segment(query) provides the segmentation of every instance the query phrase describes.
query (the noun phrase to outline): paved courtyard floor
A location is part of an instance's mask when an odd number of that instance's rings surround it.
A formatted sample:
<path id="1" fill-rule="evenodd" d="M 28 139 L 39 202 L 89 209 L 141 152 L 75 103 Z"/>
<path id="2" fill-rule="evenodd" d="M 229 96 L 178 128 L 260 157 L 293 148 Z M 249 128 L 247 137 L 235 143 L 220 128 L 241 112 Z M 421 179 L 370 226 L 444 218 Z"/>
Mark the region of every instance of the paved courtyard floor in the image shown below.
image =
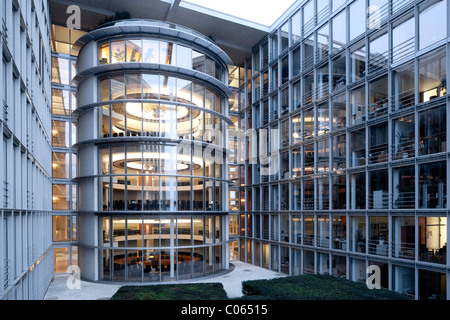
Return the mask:
<path id="1" fill-rule="evenodd" d="M 69 289 L 67 284 L 68 276 L 60 275 L 62 276 L 55 276 L 43 300 L 109 300 L 117 291 L 122 286 L 117 284 L 110 284 L 82 281 L 79 289 Z M 283 274 L 245 263 L 238 261 L 233 261 L 234 268 L 233 270 L 214 277 L 210 277 L 203 279 L 197 279 L 180 282 L 181 283 L 222 283 L 224 288 L 229 298 L 236 298 L 242 296 L 242 281 L 262 279 L 269 279 L 286 276 Z M 168 284 L 171 282 L 165 282 L 161 284 Z"/>

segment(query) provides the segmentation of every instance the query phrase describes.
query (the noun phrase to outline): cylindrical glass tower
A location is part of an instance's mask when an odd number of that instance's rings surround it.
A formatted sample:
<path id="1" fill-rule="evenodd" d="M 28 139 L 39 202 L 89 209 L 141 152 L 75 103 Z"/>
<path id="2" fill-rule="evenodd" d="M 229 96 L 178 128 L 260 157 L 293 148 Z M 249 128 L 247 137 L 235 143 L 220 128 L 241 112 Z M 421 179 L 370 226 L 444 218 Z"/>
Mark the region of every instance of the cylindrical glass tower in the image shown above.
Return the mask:
<path id="1" fill-rule="evenodd" d="M 79 49 L 78 74 L 75 80 L 79 82 L 78 114 L 79 184 L 80 248 L 79 261 L 82 278 L 120 282 L 151 282 L 180 280 L 202 277 L 220 272 L 228 268 L 228 234 L 226 156 L 227 127 L 232 123 L 228 117 L 228 101 L 232 92 L 227 88 L 230 58 L 210 39 L 190 29 L 165 22 L 141 20 L 125 20 L 104 25 L 81 38 L 76 45 Z"/>

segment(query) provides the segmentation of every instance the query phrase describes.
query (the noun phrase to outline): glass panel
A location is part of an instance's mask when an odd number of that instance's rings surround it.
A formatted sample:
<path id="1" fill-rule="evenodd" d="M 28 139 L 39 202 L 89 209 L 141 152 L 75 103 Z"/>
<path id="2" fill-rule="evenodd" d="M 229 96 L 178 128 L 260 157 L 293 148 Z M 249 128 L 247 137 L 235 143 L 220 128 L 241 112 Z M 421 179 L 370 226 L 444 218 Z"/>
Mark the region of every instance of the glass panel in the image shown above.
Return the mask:
<path id="1" fill-rule="evenodd" d="M 345 52 L 332 61 L 332 90 L 333 92 L 341 90 L 345 88 L 346 84 L 346 57 Z"/>
<path id="2" fill-rule="evenodd" d="M 393 93 L 392 102 L 394 105 L 394 109 L 396 110 L 404 108 L 411 106 L 415 104 L 415 79 L 414 64 L 412 63 L 403 66 L 393 71 Z"/>
<path id="3" fill-rule="evenodd" d="M 420 6 L 419 23 L 419 50 L 427 47 L 443 39 L 447 36 L 447 1 L 441 0 L 434 0 L 432 1 L 428 1 L 424 5 Z"/>
<path id="4" fill-rule="evenodd" d="M 71 107 L 70 102 L 70 92 L 66 90 L 56 89 L 52 89 L 52 114 L 55 115 L 70 116 Z"/>
<path id="5" fill-rule="evenodd" d="M 332 47 L 334 51 L 340 50 L 342 48 L 346 45 L 347 41 L 347 29 L 346 27 L 347 23 L 346 14 L 346 10 L 343 10 L 343 11 L 334 17 L 332 21 Z M 331 2 L 335 2 L 334 0 Z"/>
<path id="6" fill-rule="evenodd" d="M 446 262 L 447 240 L 447 229 L 446 225 L 447 221 L 447 217 L 419 217 L 419 260 L 424 261 L 445 264 Z"/>
<path id="7" fill-rule="evenodd" d="M 70 75 L 70 65 L 69 60 L 64 58 L 52 57 L 52 83 L 66 85 L 70 85 L 71 78 Z"/>
<path id="8" fill-rule="evenodd" d="M 334 175 L 336 176 L 332 176 L 332 199 L 333 209 L 346 209 L 346 176 L 344 175 Z"/>
<path id="9" fill-rule="evenodd" d="M 149 63 L 159 63 L 159 42 L 157 41 L 147 40 L 143 40 L 143 47 L 142 51 L 143 57 L 142 62 Z"/>
<path id="10" fill-rule="evenodd" d="M 314 62 L 314 35 L 313 35 L 303 41 L 303 69 L 306 70 L 311 68 Z"/>
<path id="11" fill-rule="evenodd" d="M 364 32 L 366 27 L 366 9 L 364 0 L 356 0 L 350 7 L 350 28 L 349 26 L 350 34 L 350 41 L 351 41 Z"/>
<path id="12" fill-rule="evenodd" d="M 163 64 L 171 65 L 175 65 L 176 61 L 175 50 L 176 46 L 172 43 L 160 42 L 160 63 Z"/>
<path id="13" fill-rule="evenodd" d="M 419 202 L 420 208 L 446 208 L 446 192 L 447 171 L 446 162 L 439 162 L 435 163 L 431 163 L 425 164 L 419 166 Z"/>
<path id="14" fill-rule="evenodd" d="M 317 173 L 324 173 L 329 171 L 329 139 L 325 139 L 317 142 Z"/>
<path id="15" fill-rule="evenodd" d="M 292 36 L 291 40 L 293 44 L 299 41 L 301 37 L 301 10 L 298 10 L 293 16 L 291 20 Z"/>
<path id="16" fill-rule="evenodd" d="M 345 256 L 341 256 L 333 255 L 332 258 L 332 275 L 335 277 L 339 277 L 344 279 L 346 278 L 347 268 L 346 264 L 347 264 L 346 260 L 347 261 Z"/>
<path id="17" fill-rule="evenodd" d="M 350 92 L 350 100 L 352 125 L 358 124 L 363 122 L 364 120 L 365 122 L 365 113 L 366 115 L 365 106 L 365 86 L 358 88 L 351 91 Z"/>
<path id="18" fill-rule="evenodd" d="M 317 61 L 320 61 L 327 57 L 327 56 L 329 52 L 329 41 L 330 35 L 329 30 L 329 26 L 330 25 L 326 24 L 317 32 L 317 44 L 316 51 Z"/>
<path id="19" fill-rule="evenodd" d="M 411 217 L 393 217 L 394 231 L 393 238 L 393 257 L 399 257 L 405 259 L 415 259 L 415 217 L 413 216 Z"/>
<path id="20" fill-rule="evenodd" d="M 140 40 L 128 40 L 127 42 L 126 40 L 127 54 L 127 62 L 141 62 L 142 60 L 142 41 Z"/>
<path id="21" fill-rule="evenodd" d="M 415 21 L 414 17 L 407 17 L 402 19 L 397 23 L 393 26 L 392 37 L 392 58 L 394 63 L 414 53 L 415 45 Z"/>
<path id="22" fill-rule="evenodd" d="M 314 26 L 314 0 L 310 0 L 303 8 L 303 34 L 305 35 L 311 31 Z"/>
<path id="23" fill-rule="evenodd" d="M 317 210 L 329 210 L 330 204 L 329 206 L 330 200 L 329 193 L 330 195 L 329 186 L 329 177 L 327 177 L 323 178 L 317 179 L 317 189 L 318 187 L 317 194 L 318 192 L 317 199 Z"/>
<path id="24" fill-rule="evenodd" d="M 125 79 L 123 75 L 119 75 L 115 76 L 111 76 L 111 100 L 124 99 L 125 97 Z"/>
<path id="25" fill-rule="evenodd" d="M 304 215 L 303 230 L 303 244 L 306 245 L 314 245 L 314 216 L 312 215 L 306 215 L 305 217 Z"/>
<path id="26" fill-rule="evenodd" d="M 369 249 L 368 253 L 371 254 L 386 256 L 388 255 L 388 217 L 384 216 L 369 216 L 369 234 L 368 249 Z"/>
<path id="27" fill-rule="evenodd" d="M 52 217 L 53 221 L 53 241 L 56 242 L 66 241 L 70 241 L 70 216 L 54 216 Z"/>
<path id="28" fill-rule="evenodd" d="M 351 83 L 359 80 L 365 77 L 366 73 L 366 48 L 363 44 L 361 47 L 360 43 L 351 49 L 350 60 L 350 81 Z"/>
<path id="29" fill-rule="evenodd" d="M 368 149 L 369 155 L 369 163 L 379 163 L 388 161 L 388 126 L 387 122 L 383 122 L 385 123 L 378 124 L 370 127 L 369 130 L 369 151 Z"/>
<path id="30" fill-rule="evenodd" d="M 332 137 L 333 141 L 332 140 L 333 148 L 333 161 L 332 159 L 333 165 L 333 170 L 338 170 L 347 168 L 346 167 L 346 136 L 347 135 L 343 134 L 341 135 L 337 135 Z"/>
<path id="31" fill-rule="evenodd" d="M 346 127 L 346 98 L 345 94 L 341 94 L 332 98 L 332 105 L 333 125 L 333 129 L 337 130 L 342 129 Z"/>
<path id="32" fill-rule="evenodd" d="M 53 184 L 52 188 L 53 190 L 52 194 L 53 206 L 53 210 L 70 210 L 70 185 L 60 184 Z"/>
<path id="33" fill-rule="evenodd" d="M 192 50 L 192 60 L 193 70 L 199 71 L 201 72 L 205 72 L 205 55 L 202 53 Z"/>
<path id="34" fill-rule="evenodd" d="M 364 171 L 360 173 L 352 174 L 350 176 L 350 209 L 366 209 L 366 175 Z"/>
<path id="35" fill-rule="evenodd" d="M 388 58 L 388 32 L 383 34 L 374 36 L 370 38 L 370 42 L 369 49 L 370 47 L 369 61 L 369 65 L 368 70 L 372 73 L 384 68 L 387 66 Z"/>
<path id="36" fill-rule="evenodd" d="M 102 45 L 101 45 L 99 49 L 99 61 L 100 65 L 109 64 L 110 62 L 110 47 L 109 43 L 107 43 Z"/>
<path id="37" fill-rule="evenodd" d="M 415 175 L 414 166 L 409 166 L 407 167 L 397 168 L 393 170 L 393 207 L 401 209 L 414 208 L 415 206 Z"/>
<path id="38" fill-rule="evenodd" d="M 354 252 L 358 252 L 365 253 L 366 251 L 366 220 L 365 216 L 355 216 L 350 218 L 350 250 Z"/>
<path id="39" fill-rule="evenodd" d="M 447 152 L 446 129 L 446 106 L 440 107 L 421 112 L 419 114 L 419 154 L 424 155 L 442 152 Z"/>
<path id="40" fill-rule="evenodd" d="M 329 91 L 329 73 L 328 64 L 327 64 L 322 67 L 316 70 L 317 76 L 316 97 L 319 100 L 323 99 L 328 97 Z"/>
<path id="41" fill-rule="evenodd" d="M 104 79 L 100 79 L 100 83 L 99 85 L 100 89 L 99 96 L 99 101 L 106 101 L 110 100 L 110 83 L 109 78 L 102 78 Z"/>
<path id="42" fill-rule="evenodd" d="M 315 195 L 314 192 L 314 180 L 304 180 L 303 183 L 303 209 L 306 210 L 314 210 Z"/>
<path id="43" fill-rule="evenodd" d="M 54 248 L 54 272 L 57 273 L 66 273 L 69 267 L 70 263 L 70 249 L 68 248 Z"/>
<path id="44" fill-rule="evenodd" d="M 314 174 L 315 165 L 314 152 L 314 144 L 309 144 L 304 146 L 304 157 L 303 155 L 304 160 L 303 171 L 303 175 L 307 175 Z"/>
<path id="45" fill-rule="evenodd" d="M 445 50 L 440 50 L 423 58 L 419 59 L 419 101 L 420 103 L 429 101 L 443 96 L 447 94 L 446 83 L 446 54 Z"/>
<path id="46" fill-rule="evenodd" d="M 401 159 L 415 156 L 415 119 L 413 114 L 406 116 L 402 117 L 393 121 L 393 155 L 394 159 Z"/>
<path id="47" fill-rule="evenodd" d="M 125 45 L 124 41 L 118 41 L 116 42 L 111 42 L 111 63 L 120 63 L 125 62 Z"/>
<path id="48" fill-rule="evenodd" d="M 346 216 L 333 216 L 332 219 L 332 247 L 333 249 L 346 250 L 346 224 L 347 220 Z"/>
<path id="49" fill-rule="evenodd" d="M 114 137 L 120 136 L 124 136 L 125 134 L 125 105 L 121 104 L 113 104 L 112 107 L 111 117 L 112 133 Z"/>
<path id="50" fill-rule="evenodd" d="M 366 160 L 366 144 L 365 129 L 361 129 L 350 133 L 350 148 L 351 162 L 351 166 L 354 167 L 365 165 L 366 163 L 365 158 Z"/>
<path id="51" fill-rule="evenodd" d="M 387 170 L 382 170 L 369 173 L 369 209 L 388 209 L 388 201 L 389 197 L 388 192 L 388 174 Z"/>

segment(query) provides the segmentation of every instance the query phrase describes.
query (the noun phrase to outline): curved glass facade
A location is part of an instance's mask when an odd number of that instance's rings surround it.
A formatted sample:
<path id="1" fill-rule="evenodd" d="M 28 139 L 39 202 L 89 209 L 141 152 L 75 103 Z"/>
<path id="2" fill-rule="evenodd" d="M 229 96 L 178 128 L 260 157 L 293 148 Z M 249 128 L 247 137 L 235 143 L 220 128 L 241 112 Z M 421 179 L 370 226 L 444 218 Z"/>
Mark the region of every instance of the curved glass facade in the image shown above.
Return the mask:
<path id="1" fill-rule="evenodd" d="M 99 79 L 99 102 L 104 102 L 103 106 L 97 106 L 100 113 L 99 137 L 132 136 L 145 136 L 200 140 L 212 142 L 212 130 L 223 130 L 226 117 L 221 114 L 224 109 L 225 96 L 216 89 L 188 79 L 160 74 L 140 73 L 128 73 L 126 74 L 116 74 Z"/>
<path id="2" fill-rule="evenodd" d="M 185 153 L 176 146 L 160 145 L 153 143 L 139 144 L 139 145 L 128 143 L 99 148 L 99 159 L 101 159 L 99 193 L 101 197 L 99 211 L 224 211 L 222 197 L 224 185 L 222 164 L 191 153 Z"/>
<path id="3" fill-rule="evenodd" d="M 108 41 L 100 45 L 99 50 L 99 65 L 128 62 L 138 62 L 160 64 L 171 65 L 202 72 L 207 74 L 221 81 L 224 77 L 224 72 L 228 71 L 219 64 L 209 55 L 184 45 L 178 44 L 173 42 L 163 41 L 156 39 L 146 38 L 142 39 L 132 38 L 124 38 L 126 39 Z"/>
<path id="4" fill-rule="evenodd" d="M 227 268 L 228 254 L 228 205 L 225 199 L 228 186 L 225 152 L 226 143 L 221 134 L 228 128 L 228 97 L 225 72 L 227 62 L 211 58 L 216 55 L 206 47 L 202 51 L 198 43 L 191 43 L 195 49 L 186 46 L 186 39 L 179 45 L 172 37 L 162 34 L 156 39 L 154 34 L 142 34 L 131 37 L 117 35 L 95 39 L 96 44 L 84 46 L 78 62 L 86 68 L 89 57 L 100 57 L 98 64 L 84 70 L 80 81 L 79 92 L 79 126 L 86 129 L 79 137 L 79 192 L 83 199 L 79 210 L 88 217 L 79 221 L 98 238 L 100 243 L 83 248 L 84 254 L 99 258 L 99 279 L 116 282 L 140 282 L 171 281 L 201 277 L 220 272 Z M 122 27 L 125 35 L 133 27 L 132 23 Z M 101 65 L 116 64 L 113 71 Z M 96 227 L 86 225 L 93 219 L 97 221 Z M 181 67 L 184 71 L 179 74 L 178 69 L 161 65 Z M 186 69 L 200 71 L 190 74 L 186 73 Z M 92 84 L 98 87 L 92 95 Z M 92 168 L 92 160 L 98 164 Z"/>

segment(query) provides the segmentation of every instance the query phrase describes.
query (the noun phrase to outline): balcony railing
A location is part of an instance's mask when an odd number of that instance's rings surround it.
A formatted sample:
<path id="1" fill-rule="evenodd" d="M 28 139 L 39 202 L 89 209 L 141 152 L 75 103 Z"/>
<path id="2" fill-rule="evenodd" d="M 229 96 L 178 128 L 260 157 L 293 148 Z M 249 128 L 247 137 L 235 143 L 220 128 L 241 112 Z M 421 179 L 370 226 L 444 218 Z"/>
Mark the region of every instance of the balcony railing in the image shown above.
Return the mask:
<path id="1" fill-rule="evenodd" d="M 308 245 L 313 246 L 314 244 L 314 235 L 304 234 L 303 237 L 303 243 L 304 245 Z"/>
<path id="2" fill-rule="evenodd" d="M 394 111 L 406 108 L 414 105 L 415 103 L 415 88 L 408 90 L 395 95 L 391 97 L 391 110 Z"/>
<path id="3" fill-rule="evenodd" d="M 369 119 L 371 119 L 382 116 L 387 114 L 388 110 L 388 99 L 387 97 L 385 98 L 380 100 L 375 103 L 370 104 L 369 107 L 369 116 L 368 114 Z"/>
<path id="4" fill-rule="evenodd" d="M 405 209 L 414 208 L 415 206 L 415 192 L 399 192 L 393 200 L 393 208 L 400 209 Z"/>
<path id="5" fill-rule="evenodd" d="M 385 70 L 387 68 L 388 64 L 388 55 L 389 51 L 387 51 L 383 53 L 378 53 L 372 56 L 370 56 L 368 64 L 368 73 L 374 73 Z"/>
<path id="6" fill-rule="evenodd" d="M 369 203 L 369 208 L 372 209 L 388 209 L 389 197 L 387 190 L 386 191 L 380 190 L 376 190 L 371 193 L 370 192 L 368 197 Z"/>
<path id="7" fill-rule="evenodd" d="M 388 161 L 388 144 L 379 144 L 381 145 L 374 146 L 369 148 L 369 163 L 372 164 L 384 162 Z"/>
<path id="8" fill-rule="evenodd" d="M 410 243 L 402 242 L 397 243 L 393 242 L 392 247 L 393 256 L 398 258 L 415 260 L 415 245 L 414 243 Z"/>
<path id="9" fill-rule="evenodd" d="M 392 48 L 392 59 L 394 63 L 405 58 L 406 58 L 414 53 L 415 47 L 415 38 L 413 37 L 405 41 Z"/>
<path id="10" fill-rule="evenodd" d="M 415 156 L 415 141 L 414 139 L 404 138 L 400 138 L 400 141 L 392 146 L 392 156 L 393 160 L 397 160 L 402 159 L 413 157 Z"/>
<path id="11" fill-rule="evenodd" d="M 388 247 L 387 242 L 383 240 L 375 239 L 376 240 L 369 239 L 368 244 L 368 253 L 377 255 L 386 256 L 388 255 Z"/>

